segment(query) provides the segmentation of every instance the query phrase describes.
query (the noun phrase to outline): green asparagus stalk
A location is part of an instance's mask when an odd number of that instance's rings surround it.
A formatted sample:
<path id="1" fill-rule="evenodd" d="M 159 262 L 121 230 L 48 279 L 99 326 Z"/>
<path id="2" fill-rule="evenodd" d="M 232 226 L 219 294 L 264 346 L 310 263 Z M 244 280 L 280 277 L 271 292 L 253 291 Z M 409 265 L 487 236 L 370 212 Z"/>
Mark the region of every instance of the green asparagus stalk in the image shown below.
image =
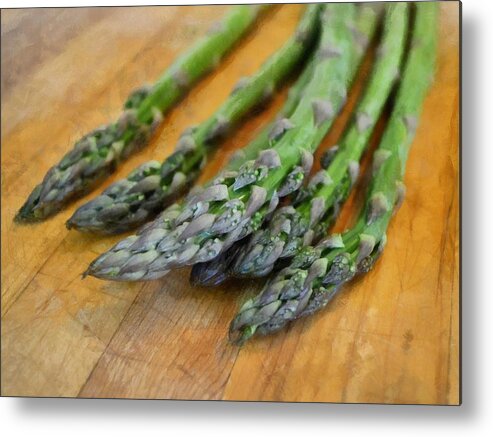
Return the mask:
<path id="1" fill-rule="evenodd" d="M 311 314 L 324 307 L 343 285 L 357 274 L 363 274 L 369 271 L 381 254 L 386 242 L 386 232 L 392 216 L 403 201 L 404 191 L 403 179 L 408 152 L 414 137 L 422 105 L 433 76 L 437 38 L 436 25 L 438 11 L 437 4 L 433 2 L 417 3 L 417 13 L 411 47 L 393 111 L 373 161 L 372 178 L 364 207 L 355 226 L 341 234 L 334 234 L 314 247 L 306 247 L 293 261 L 291 265 L 280 272 L 264 289 L 259 295 L 245 304 L 230 326 L 230 340 L 241 344 L 256 333 L 268 334 L 279 330 L 291 321 Z"/>
<path id="2" fill-rule="evenodd" d="M 326 230 L 335 222 L 341 207 L 349 195 L 356 179 L 360 160 L 369 143 L 370 137 L 383 109 L 398 74 L 407 34 L 408 8 L 406 3 L 397 3 L 388 7 L 383 38 L 378 51 L 379 55 L 362 98 L 356 108 L 355 116 L 345 132 L 338 146 L 331 148 L 325 156 L 329 158 L 330 164 L 313 176 L 306 190 L 302 190 L 304 199 L 294 205 L 281 208 L 275 212 L 271 221 L 262 229 L 254 234 L 250 243 L 237 254 L 236 262 L 232 265 L 229 273 L 234 276 L 264 276 L 271 272 L 276 262 L 292 258 L 304 246 L 316 243 L 326 234 Z"/>
<path id="3" fill-rule="evenodd" d="M 198 126 L 186 130 L 179 141 L 175 152 L 161 163 L 157 161 L 150 161 L 140 166 L 123 179 L 113 184 L 99 196 L 79 208 L 67 222 L 67 227 L 85 231 L 106 234 L 113 234 L 126 231 L 150 220 L 195 181 L 204 165 L 208 155 L 219 138 L 223 137 L 250 110 L 271 95 L 273 91 L 300 62 L 307 53 L 314 39 L 317 27 L 320 5 L 314 4 L 308 6 L 295 33 L 282 48 L 269 58 L 254 76 L 242 79 L 228 98 L 214 114 Z"/>
<path id="4" fill-rule="evenodd" d="M 89 133 L 75 143 L 74 148 L 65 155 L 60 162 L 50 169 L 40 184 L 36 186 L 16 216 L 16 221 L 37 221 L 42 220 L 62 209 L 69 201 L 90 191 L 115 170 L 118 164 L 132 153 L 147 144 L 153 132 L 162 120 L 163 114 L 173 106 L 198 79 L 217 66 L 222 58 L 233 46 L 252 26 L 262 6 L 239 5 L 234 7 L 219 25 L 214 26 L 208 35 L 172 64 L 154 86 L 138 89 L 130 95 L 124 106 L 124 111 L 117 121 L 103 126 Z"/>
<path id="5" fill-rule="evenodd" d="M 304 95 L 291 117 L 278 121 L 271 132 L 272 148 L 263 151 L 256 160 L 244 163 L 238 173 L 218 184 L 208 187 L 184 204 L 170 207 L 153 222 L 144 227 L 138 234 L 123 240 L 106 253 L 97 258 L 89 267 L 86 274 L 109 280 L 149 280 L 164 276 L 170 269 L 207 261 L 215 257 L 234 243 L 258 229 L 264 218 L 277 207 L 278 199 L 299 189 L 313 162 L 312 153 L 318 145 L 314 140 L 327 131 L 345 100 L 347 88 L 362 55 L 356 42 L 367 44 L 367 38 L 356 38 L 356 35 L 369 35 L 375 26 L 376 16 L 374 9 L 363 6 L 358 30 L 355 26 L 356 7 L 352 4 L 331 4 L 326 6 L 322 15 L 322 34 L 312 79 L 306 87 Z"/>

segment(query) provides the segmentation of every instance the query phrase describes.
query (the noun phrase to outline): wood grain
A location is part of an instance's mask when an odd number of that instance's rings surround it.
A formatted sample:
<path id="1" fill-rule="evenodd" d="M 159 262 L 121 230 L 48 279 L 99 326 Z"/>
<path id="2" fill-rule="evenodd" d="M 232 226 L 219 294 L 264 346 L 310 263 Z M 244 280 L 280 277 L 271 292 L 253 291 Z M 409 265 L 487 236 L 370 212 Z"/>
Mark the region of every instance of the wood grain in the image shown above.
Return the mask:
<path id="1" fill-rule="evenodd" d="M 2 65 L 14 63 L 9 73 L 2 72 L 2 395 L 350 402 L 452 404 L 459 403 L 459 304 L 458 81 L 459 2 L 444 2 L 441 6 L 439 59 L 436 81 L 426 101 L 423 115 L 410 156 L 406 175 L 407 199 L 388 231 L 389 241 L 383 258 L 369 275 L 348 287 L 325 311 L 272 337 L 256 339 L 240 349 L 227 343 L 227 326 L 241 302 L 261 288 L 261 281 L 232 282 L 215 290 L 192 289 L 188 284 L 188 269 L 171 273 L 161 281 L 131 284 L 108 283 L 89 278 L 82 281 L 79 276 L 89 262 L 119 238 L 96 238 L 66 231 L 63 224 L 80 201 L 45 223 L 33 226 L 13 225 L 12 218 L 32 187 L 79 135 L 116 115 L 128 91 L 142 83 L 154 80 L 176 55 L 198 37 L 227 9 L 220 6 L 73 9 L 2 11 Z M 211 115 L 240 76 L 252 73 L 293 31 L 301 9 L 299 5 L 283 5 L 265 16 L 258 28 L 246 38 L 218 71 L 201 82 L 170 114 L 151 146 L 128 161 L 105 186 L 148 158 L 160 159 L 170 153 L 182 129 Z M 208 178 L 232 152 L 250 139 L 281 105 L 284 92 L 280 93 L 266 111 L 251 118 L 224 144 L 202 176 Z M 368 60 L 344 114 L 324 142 L 324 147 L 336 142 L 370 64 Z M 336 226 L 342 229 L 353 219 L 362 195 L 355 195 L 348 202 Z"/>

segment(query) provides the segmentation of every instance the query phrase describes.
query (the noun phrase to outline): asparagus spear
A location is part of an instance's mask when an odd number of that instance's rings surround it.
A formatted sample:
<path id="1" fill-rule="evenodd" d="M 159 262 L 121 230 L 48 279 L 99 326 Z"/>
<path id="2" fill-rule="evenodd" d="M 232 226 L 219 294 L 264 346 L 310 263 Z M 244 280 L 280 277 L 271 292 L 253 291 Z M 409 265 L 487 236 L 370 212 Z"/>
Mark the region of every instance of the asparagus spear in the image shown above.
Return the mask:
<path id="1" fill-rule="evenodd" d="M 364 94 L 356 109 L 354 118 L 345 132 L 338 146 L 331 148 L 325 156 L 331 158 L 327 168 L 319 171 L 311 180 L 306 190 L 302 190 L 304 199 L 292 206 L 287 206 L 276 211 L 272 219 L 265 227 L 254 234 L 249 244 L 238 252 L 236 262 L 232 265 L 229 273 L 235 276 L 264 276 L 271 272 L 278 260 L 292 258 L 303 246 L 315 243 L 322 238 L 326 231 L 335 221 L 342 205 L 349 195 L 359 169 L 359 162 L 369 142 L 370 137 L 398 74 L 407 32 L 408 13 L 406 3 L 397 3 L 388 7 L 383 38 L 378 51 L 379 55 Z"/>
<path id="2" fill-rule="evenodd" d="M 72 199 L 78 197 L 91 190 L 106 177 L 113 172 L 119 163 L 148 142 L 154 130 L 160 123 L 164 114 L 195 82 L 219 63 L 221 59 L 231 48 L 252 26 L 262 7 L 240 5 L 234 7 L 224 20 L 214 27 L 209 34 L 170 66 L 153 87 L 144 87 L 133 92 L 124 105 L 124 111 L 117 121 L 103 126 L 89 133 L 76 142 L 74 148 L 65 155 L 60 162 L 50 169 L 40 184 L 36 186 L 16 216 L 16 221 L 37 221 L 42 220 L 62 209 Z"/>
<path id="3" fill-rule="evenodd" d="M 411 48 L 390 120 L 373 161 L 372 178 L 364 207 L 355 226 L 341 234 L 334 234 L 314 247 L 307 247 L 293 261 L 291 265 L 280 272 L 264 289 L 258 296 L 246 303 L 232 322 L 230 328 L 230 340 L 241 344 L 257 332 L 264 334 L 275 332 L 291 321 L 310 314 L 324 307 L 345 282 L 349 281 L 357 274 L 364 274 L 370 270 L 382 252 L 386 242 L 386 232 L 391 218 L 403 200 L 404 192 L 403 178 L 409 149 L 414 136 L 423 101 L 433 76 L 436 46 L 436 23 L 438 10 L 436 2 L 417 3 L 417 12 Z"/>
<path id="4" fill-rule="evenodd" d="M 237 174 L 205 189 L 184 204 L 171 207 L 155 220 L 146 226 L 136 235 L 128 237 L 92 262 L 85 274 L 112 280 L 149 280 L 164 276 L 170 269 L 210 260 L 239 240 L 257 229 L 265 218 L 276 206 L 279 198 L 298 189 L 311 166 L 313 152 L 319 144 L 313 141 L 322 133 L 326 132 L 344 101 L 348 84 L 361 57 L 354 40 L 362 42 L 363 38 L 356 38 L 354 22 L 356 7 L 352 4 L 331 4 L 326 6 L 322 15 L 322 35 L 312 79 L 305 89 L 304 96 L 290 118 L 279 120 L 271 132 L 272 148 L 263 151 L 255 161 L 246 161 Z M 363 6 L 360 24 L 365 36 L 375 27 L 376 15 L 373 9 Z"/>
<path id="5" fill-rule="evenodd" d="M 113 184 L 99 196 L 79 208 L 67 222 L 67 227 L 104 234 L 112 234 L 123 232 L 142 224 L 151 219 L 186 188 L 192 184 L 199 174 L 214 143 L 228 132 L 234 124 L 256 105 L 265 99 L 300 62 L 313 42 L 316 31 L 320 6 L 316 3 L 308 6 L 297 30 L 284 46 L 268 59 L 255 75 L 249 78 L 243 78 L 229 97 L 214 114 L 198 126 L 186 130 L 179 141 L 175 152 L 161 163 L 157 161 L 150 161 L 140 166 L 123 179 Z"/>

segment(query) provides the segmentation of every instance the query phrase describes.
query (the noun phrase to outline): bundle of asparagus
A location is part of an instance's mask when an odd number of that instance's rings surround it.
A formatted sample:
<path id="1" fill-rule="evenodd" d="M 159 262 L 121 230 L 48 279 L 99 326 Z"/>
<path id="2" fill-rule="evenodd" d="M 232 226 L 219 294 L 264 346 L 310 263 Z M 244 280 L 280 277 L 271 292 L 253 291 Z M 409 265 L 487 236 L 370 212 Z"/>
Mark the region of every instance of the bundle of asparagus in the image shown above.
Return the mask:
<path id="1" fill-rule="evenodd" d="M 284 266 L 259 295 L 245 303 L 230 325 L 230 339 L 239 345 L 257 333 L 268 334 L 301 317 L 311 314 L 326 306 L 347 281 L 370 270 L 383 251 L 390 220 L 403 200 L 405 165 L 425 96 L 433 75 L 436 45 L 437 4 L 417 3 L 409 49 L 390 118 L 373 159 L 370 186 L 355 226 L 321 240 L 337 217 L 359 174 L 359 163 L 399 73 L 408 34 L 409 8 L 405 2 L 386 6 L 383 32 L 373 69 L 354 114 L 337 145 L 328 150 L 322 159 L 322 168 L 303 186 L 311 169 L 314 153 L 344 104 L 349 87 L 376 27 L 380 9 L 374 5 L 334 4 L 308 6 L 294 35 L 250 78 L 242 79 L 222 106 L 203 123 L 184 132 L 173 154 L 162 162 L 148 161 L 76 211 L 67 223 L 67 227 L 104 234 L 120 233 L 149 220 L 196 179 L 213 145 L 250 110 L 264 100 L 302 61 L 306 64 L 276 120 L 235 155 L 213 180 L 193 190 L 186 198 L 168 207 L 154 220 L 94 260 L 84 274 L 111 280 L 129 281 L 159 279 L 171 269 L 192 264 L 191 283 L 214 286 L 231 276 L 260 277 Z M 47 175 L 18 213 L 17 220 L 40 220 L 58 211 L 71 199 L 94 187 L 102 178 L 113 171 L 117 163 L 146 142 L 164 114 L 195 81 L 214 65 L 252 24 L 261 7 L 237 6 L 210 35 L 174 64 L 153 87 L 134 91 L 125 104 L 125 112 L 118 120 L 87 135 Z M 312 55 L 311 49 L 320 26 L 317 47 Z"/>
<path id="2" fill-rule="evenodd" d="M 261 229 L 254 233 L 248 243 L 238 242 L 224 254 L 208 262 L 194 265 L 191 275 L 191 283 L 195 285 L 217 285 L 229 276 L 248 276 L 255 277 L 264 276 L 271 272 L 277 261 L 292 258 L 304 246 L 315 243 L 321 238 L 337 217 L 341 206 L 348 196 L 358 172 L 359 162 L 368 144 L 372 132 L 397 77 L 407 35 L 408 7 L 406 3 L 398 3 L 387 8 L 383 37 L 378 50 L 378 56 L 365 91 L 355 111 L 355 116 L 345 132 L 338 146 L 329 149 L 322 160 L 322 169 L 312 177 L 306 189 L 301 190 L 298 202 L 277 210 L 270 221 Z"/>
<path id="3" fill-rule="evenodd" d="M 314 4 L 308 6 L 294 35 L 272 56 L 264 64 L 254 76 L 242 79 L 229 97 L 214 114 L 198 126 L 186 130 L 182 135 L 174 153 L 161 163 L 154 161 L 147 162 L 131 172 L 129 176 L 113 184 L 98 197 L 80 207 L 67 222 L 67 227 L 80 230 L 108 234 L 123 232 L 149 221 L 166 206 L 165 202 L 171 201 L 197 178 L 214 143 L 225 134 L 250 110 L 271 95 L 274 90 L 308 53 L 316 32 L 320 5 Z"/>
<path id="4" fill-rule="evenodd" d="M 96 129 L 77 141 L 73 149 L 64 156 L 60 162 L 49 170 L 41 183 L 37 185 L 16 216 L 16 221 L 35 221 L 44 219 L 60 210 L 71 200 L 89 191 L 115 170 L 118 164 L 133 152 L 147 143 L 156 127 L 160 124 L 164 113 L 172 107 L 199 78 L 217 66 L 222 58 L 251 27 L 263 6 L 238 5 L 234 7 L 224 20 L 214 27 L 209 34 L 189 51 L 172 64 L 154 86 L 141 88 L 131 93 L 124 106 L 124 111 L 117 121 Z"/>
<path id="5" fill-rule="evenodd" d="M 303 97 L 290 117 L 279 120 L 271 131 L 270 138 L 273 147 L 263 151 L 255 161 L 246 161 L 240 168 L 238 173 L 230 174 L 193 196 L 185 203 L 173 205 L 138 233 L 123 240 L 106 253 L 97 258 L 89 267 L 86 274 L 113 280 L 148 280 L 164 276 L 170 269 L 210 260 L 228 248 L 236 241 L 257 230 L 267 216 L 277 205 L 279 198 L 298 190 L 311 167 L 313 159 L 312 154 L 329 128 L 345 100 L 347 89 L 375 27 L 377 15 L 373 8 L 362 5 L 357 21 L 355 4 L 332 4 L 326 6 L 321 16 L 322 26 L 320 42 L 316 55 L 312 78 L 305 88 Z"/>
<path id="6" fill-rule="evenodd" d="M 422 104 L 433 75 L 436 44 L 436 34 L 437 4 L 425 2 L 417 4 L 417 11 L 410 51 L 391 117 L 373 160 L 372 177 L 365 204 L 356 225 L 342 234 L 333 234 L 314 247 L 307 247 L 297 255 L 289 267 L 282 270 L 264 289 L 257 297 L 246 302 L 232 322 L 230 328 L 230 337 L 233 342 L 242 343 L 256 333 L 268 334 L 277 331 L 291 321 L 311 314 L 324 307 L 343 285 L 356 275 L 368 272 L 381 254 L 386 242 L 386 232 L 392 216 L 401 204 L 404 194 L 403 178 L 409 149 L 415 133 Z"/>

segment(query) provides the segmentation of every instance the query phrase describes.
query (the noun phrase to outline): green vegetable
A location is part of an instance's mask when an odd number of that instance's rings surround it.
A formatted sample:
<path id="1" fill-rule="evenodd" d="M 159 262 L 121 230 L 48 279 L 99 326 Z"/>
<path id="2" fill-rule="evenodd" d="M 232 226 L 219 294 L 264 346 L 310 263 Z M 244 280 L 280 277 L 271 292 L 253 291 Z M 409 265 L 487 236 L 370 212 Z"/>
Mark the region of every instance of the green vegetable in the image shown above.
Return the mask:
<path id="1" fill-rule="evenodd" d="M 391 117 L 373 161 L 373 174 L 365 205 L 355 226 L 340 235 L 334 234 L 313 247 L 307 247 L 263 289 L 260 295 L 246 302 L 232 322 L 230 328 L 230 341 L 241 344 L 256 333 L 269 334 L 282 328 L 289 322 L 311 314 L 324 307 L 337 292 L 343 284 L 349 281 L 357 274 L 364 274 L 370 270 L 382 252 L 386 242 L 386 232 L 392 216 L 402 202 L 404 194 L 403 178 L 409 149 L 414 137 L 422 105 L 433 76 L 436 53 L 438 7 L 436 2 L 424 2 L 416 4 L 417 12 L 410 51 Z"/>
<path id="2" fill-rule="evenodd" d="M 89 267 L 86 274 L 110 280 L 151 280 L 165 275 L 169 269 L 207 261 L 215 257 L 234 243 L 258 229 L 267 215 L 275 209 L 278 199 L 299 189 L 313 162 L 312 154 L 329 128 L 345 100 L 347 90 L 363 52 L 357 45 L 363 41 L 365 46 L 375 26 L 377 16 L 374 10 L 364 5 L 356 28 L 356 8 L 354 4 L 326 4 L 322 17 L 322 34 L 312 78 L 306 88 L 303 97 L 291 116 L 277 122 L 270 134 L 271 148 L 263 151 L 255 161 L 248 161 L 242 165 L 238 173 L 197 193 L 185 203 L 170 207 L 153 222 L 143 228 L 138 234 L 123 240 L 106 253 L 97 258 Z"/>
<path id="3" fill-rule="evenodd" d="M 153 131 L 161 123 L 163 114 L 173 106 L 197 80 L 216 66 L 222 58 L 232 47 L 252 26 L 262 6 L 250 6 L 240 5 L 234 7 L 224 20 L 190 50 L 171 65 L 154 86 L 141 88 L 130 95 L 124 106 L 125 110 L 116 122 L 105 125 L 89 133 L 75 143 L 74 148 L 65 155 L 60 162 L 50 169 L 40 184 L 36 186 L 16 216 L 17 221 L 37 221 L 42 220 L 62 209 L 69 201 L 91 190 L 115 170 L 118 164 L 136 150 L 147 144 Z"/>
<path id="4" fill-rule="evenodd" d="M 388 7 L 386 15 L 384 34 L 379 49 L 379 55 L 372 70 L 369 82 L 357 107 L 352 121 L 346 130 L 338 146 L 331 148 L 325 156 L 325 167 L 312 177 L 307 189 L 300 192 L 301 198 L 296 205 L 283 207 L 275 212 L 273 218 L 265 227 L 254 234 L 249 244 L 238 252 L 236 261 L 230 269 L 230 274 L 237 276 L 264 276 L 272 271 L 276 262 L 280 259 L 292 258 L 303 246 L 315 243 L 325 235 L 326 231 L 335 221 L 342 205 L 349 195 L 356 179 L 360 160 L 369 143 L 371 135 L 386 102 L 394 83 L 397 78 L 406 40 L 408 16 L 406 3 L 398 3 Z"/>
<path id="5" fill-rule="evenodd" d="M 147 162 L 131 172 L 129 176 L 113 184 L 99 196 L 79 208 L 67 222 L 67 227 L 96 233 L 113 234 L 126 231 L 150 220 L 195 181 L 206 161 L 207 157 L 217 140 L 224 135 L 249 111 L 271 95 L 273 91 L 300 62 L 307 53 L 316 33 L 320 5 L 314 4 L 308 6 L 297 30 L 284 46 L 268 59 L 254 76 L 242 79 L 230 96 L 216 112 L 200 125 L 186 131 L 182 136 L 174 153 L 161 163 L 154 161 Z"/>

